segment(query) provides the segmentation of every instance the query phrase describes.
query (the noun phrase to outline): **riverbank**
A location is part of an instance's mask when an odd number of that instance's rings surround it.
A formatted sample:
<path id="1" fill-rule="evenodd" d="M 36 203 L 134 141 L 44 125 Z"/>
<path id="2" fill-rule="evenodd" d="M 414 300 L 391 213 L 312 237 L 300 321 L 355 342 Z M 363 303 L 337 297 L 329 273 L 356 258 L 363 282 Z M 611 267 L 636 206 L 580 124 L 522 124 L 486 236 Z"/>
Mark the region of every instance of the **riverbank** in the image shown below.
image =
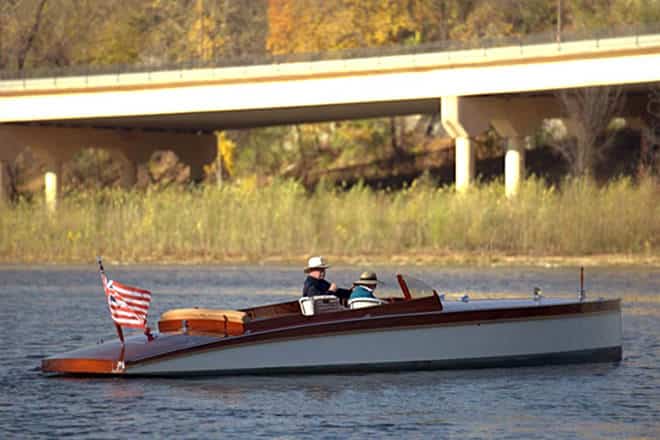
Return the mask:
<path id="1" fill-rule="evenodd" d="M 452 267 L 541 267 L 545 268 L 562 267 L 623 267 L 640 266 L 652 268 L 660 268 L 660 255 L 640 255 L 606 254 L 579 256 L 535 255 L 537 256 L 473 253 L 458 253 L 443 255 L 435 255 L 419 253 L 404 255 L 378 256 L 330 256 L 329 260 L 341 265 L 362 266 L 367 267 L 371 264 L 377 266 L 412 266 L 431 267 L 435 266 Z M 270 260 L 276 264 L 300 264 L 301 259 L 293 261 L 286 259 L 278 260 Z"/>
<path id="2" fill-rule="evenodd" d="M 376 191 L 360 185 L 345 191 L 322 188 L 310 194 L 293 181 L 280 181 L 263 188 L 242 184 L 188 188 L 149 189 L 145 192 L 112 190 L 69 194 L 61 200 L 56 213 L 48 213 L 39 199 L 2 208 L 0 219 L 0 263 L 82 263 L 92 261 L 95 255 L 102 255 L 111 261 L 126 263 L 206 263 L 210 264 L 281 263 L 302 264 L 310 254 L 324 254 L 338 262 L 407 265 L 523 265 L 536 266 L 601 265 L 657 265 L 660 258 L 660 185 L 652 178 L 636 183 L 624 178 L 600 187 L 591 181 L 567 181 L 560 188 L 549 187 L 537 179 L 527 179 L 517 198 L 507 199 L 500 183 L 477 185 L 465 194 L 456 194 L 451 187 L 438 188 L 422 180 L 401 191 Z"/>
<path id="3" fill-rule="evenodd" d="M 564 256 L 550 255 L 542 256 L 471 253 L 472 254 L 459 253 L 440 255 L 417 253 L 394 255 L 324 255 L 334 266 L 382 267 L 386 266 L 451 267 L 536 267 L 543 268 L 582 267 L 639 267 L 660 268 L 660 255 L 606 254 L 579 256 Z M 180 265 L 253 266 L 257 265 L 276 266 L 303 266 L 309 256 L 302 255 L 297 257 L 285 256 L 272 256 L 259 260 L 252 260 L 246 257 L 237 256 L 219 260 L 192 257 L 184 260 L 170 257 L 147 259 L 119 260 L 111 256 L 105 256 L 103 260 L 112 265 Z M 39 259 L 24 261 L 5 258 L 0 259 L 0 265 L 12 266 L 17 265 L 65 265 L 96 264 L 95 255 L 85 259 L 69 261 L 58 261 Z"/>

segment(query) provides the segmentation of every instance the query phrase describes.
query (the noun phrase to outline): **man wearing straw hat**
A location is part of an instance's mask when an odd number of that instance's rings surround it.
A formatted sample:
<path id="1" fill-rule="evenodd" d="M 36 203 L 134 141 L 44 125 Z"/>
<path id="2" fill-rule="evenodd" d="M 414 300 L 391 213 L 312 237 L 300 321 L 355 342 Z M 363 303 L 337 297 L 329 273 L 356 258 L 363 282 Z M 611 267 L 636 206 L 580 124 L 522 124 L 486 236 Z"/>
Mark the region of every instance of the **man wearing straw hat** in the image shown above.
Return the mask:
<path id="1" fill-rule="evenodd" d="M 349 299 L 364 298 L 375 298 L 374 291 L 380 282 L 377 278 L 377 275 L 373 272 L 366 271 L 362 273 L 359 279 L 353 283 L 354 287 L 351 294 Z"/>
<path id="2" fill-rule="evenodd" d="M 330 267 L 326 262 L 322 256 L 314 256 L 308 259 L 308 263 L 304 270 L 307 275 L 304 283 L 303 292 L 303 297 L 321 295 L 333 295 L 346 300 L 351 294 L 351 290 L 349 289 L 338 288 L 335 283 L 330 283 L 325 280 L 326 269 Z"/>

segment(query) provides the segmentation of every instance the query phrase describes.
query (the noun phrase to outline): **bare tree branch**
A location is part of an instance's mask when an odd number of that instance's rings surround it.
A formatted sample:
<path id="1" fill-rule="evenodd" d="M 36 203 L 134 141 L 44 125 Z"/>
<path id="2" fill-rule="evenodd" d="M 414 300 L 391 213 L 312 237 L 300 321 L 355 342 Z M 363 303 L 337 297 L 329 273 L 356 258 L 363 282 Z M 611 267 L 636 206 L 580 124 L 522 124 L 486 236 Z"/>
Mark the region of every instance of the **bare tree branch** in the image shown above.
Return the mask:
<path id="1" fill-rule="evenodd" d="M 597 87 L 563 90 L 557 93 L 564 120 L 573 138 L 566 139 L 553 143 L 552 147 L 565 157 L 569 163 L 573 174 L 577 176 L 582 176 L 591 174 L 597 161 L 601 159 L 608 148 L 614 140 L 614 133 L 608 133 L 607 129 L 612 119 L 622 112 L 625 101 L 625 96 L 621 87 Z"/>
<path id="2" fill-rule="evenodd" d="M 40 0 L 35 14 L 35 18 L 31 29 L 27 36 L 25 44 L 18 54 L 18 70 L 23 70 L 26 58 L 33 44 L 37 34 L 38 34 L 41 23 L 42 13 L 45 6 L 47 0 Z"/>

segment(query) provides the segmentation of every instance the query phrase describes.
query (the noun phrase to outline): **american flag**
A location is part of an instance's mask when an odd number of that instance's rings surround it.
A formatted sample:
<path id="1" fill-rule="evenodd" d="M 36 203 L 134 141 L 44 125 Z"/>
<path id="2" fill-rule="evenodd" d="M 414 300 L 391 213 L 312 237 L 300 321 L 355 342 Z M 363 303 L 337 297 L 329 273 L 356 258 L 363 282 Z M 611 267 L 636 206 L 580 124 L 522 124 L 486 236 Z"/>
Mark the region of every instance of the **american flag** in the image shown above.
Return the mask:
<path id="1" fill-rule="evenodd" d="M 110 280 L 102 273 L 102 280 L 111 316 L 114 322 L 122 327 L 137 328 L 146 328 L 147 316 L 151 299 L 151 292 L 143 289 L 126 285 Z"/>

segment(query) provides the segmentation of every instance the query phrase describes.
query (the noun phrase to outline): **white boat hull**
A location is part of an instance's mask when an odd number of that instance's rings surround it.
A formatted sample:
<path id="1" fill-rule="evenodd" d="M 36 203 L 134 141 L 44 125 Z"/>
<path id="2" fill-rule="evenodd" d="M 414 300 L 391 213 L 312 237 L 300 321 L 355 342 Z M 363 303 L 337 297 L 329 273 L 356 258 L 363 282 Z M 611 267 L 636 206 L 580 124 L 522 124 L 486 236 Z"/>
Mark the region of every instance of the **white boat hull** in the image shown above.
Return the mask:
<path id="1" fill-rule="evenodd" d="M 217 347 L 144 361 L 126 367 L 123 373 L 128 375 L 265 374 L 295 372 L 346 372 L 376 370 L 424 369 L 532 365 L 555 363 L 619 360 L 621 356 L 621 311 L 610 310 L 598 313 L 462 323 L 332 333 L 315 336 L 303 336 L 222 347 Z"/>

